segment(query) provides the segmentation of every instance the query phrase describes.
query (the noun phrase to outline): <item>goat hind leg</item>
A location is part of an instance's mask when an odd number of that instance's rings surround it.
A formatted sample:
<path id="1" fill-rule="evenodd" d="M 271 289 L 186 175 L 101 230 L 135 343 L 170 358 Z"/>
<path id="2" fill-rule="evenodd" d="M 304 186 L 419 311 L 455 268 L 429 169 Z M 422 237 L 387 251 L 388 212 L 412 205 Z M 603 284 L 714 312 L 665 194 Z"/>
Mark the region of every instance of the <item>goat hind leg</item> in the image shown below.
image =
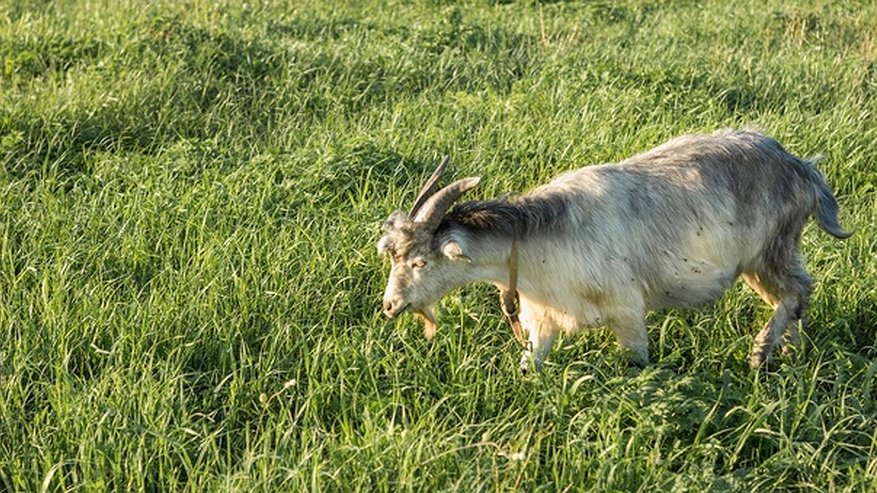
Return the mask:
<path id="1" fill-rule="evenodd" d="M 762 275 L 751 273 L 744 274 L 744 279 L 760 296 L 764 301 L 774 307 L 774 313 L 769 321 L 756 337 L 750 361 L 752 367 L 756 369 L 769 359 L 781 336 L 783 355 L 790 355 L 798 344 L 799 338 L 797 325 L 799 320 L 805 327 L 807 323 L 806 312 L 812 287 L 812 282 L 799 255 L 795 255 L 790 268 L 784 273 L 773 272 Z"/>
<path id="2" fill-rule="evenodd" d="M 802 302 L 800 309 L 799 307 L 800 316 L 798 316 L 796 320 L 791 321 L 787 326 L 782 337 L 781 350 L 783 355 L 789 357 L 795 354 L 795 349 L 799 347 L 800 343 L 800 338 L 798 328 L 799 323 L 806 330 L 809 325 L 809 320 L 806 313 L 806 302 Z"/>
<path id="3" fill-rule="evenodd" d="M 806 270 L 803 260 L 800 254 L 796 250 L 790 272 L 790 276 L 786 279 L 787 285 L 791 287 L 790 291 L 795 298 L 794 310 L 791 314 L 791 320 L 787 325 L 783 334 L 782 341 L 782 353 L 787 356 L 793 354 L 795 348 L 798 347 L 800 339 L 798 332 L 798 324 L 807 329 L 809 322 L 807 315 L 807 311 L 809 307 L 809 299 L 812 292 L 812 279 Z"/>
<path id="4" fill-rule="evenodd" d="M 790 310 L 785 302 L 780 302 L 771 317 L 760 332 L 756 335 L 750 359 L 750 365 L 754 368 L 760 367 L 769 360 L 775 347 L 779 341 L 781 333 L 787 330 L 787 328 L 792 321 L 790 315 Z"/>

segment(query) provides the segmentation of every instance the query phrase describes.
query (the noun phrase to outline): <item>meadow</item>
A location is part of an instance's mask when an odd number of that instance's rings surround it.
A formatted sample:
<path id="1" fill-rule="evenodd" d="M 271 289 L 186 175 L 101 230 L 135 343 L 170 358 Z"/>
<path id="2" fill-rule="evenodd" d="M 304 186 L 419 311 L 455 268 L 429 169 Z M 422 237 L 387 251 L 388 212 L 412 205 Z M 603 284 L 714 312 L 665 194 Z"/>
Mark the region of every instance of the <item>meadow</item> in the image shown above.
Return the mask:
<path id="1" fill-rule="evenodd" d="M 814 0 L 517 2 L 345 1 L 0 0 L 0 491 L 876 491 L 877 483 L 877 7 L 873 2 Z M 608 329 L 561 339 L 541 374 L 519 374 L 518 352 L 491 285 L 470 286 L 450 294 L 439 306 L 439 334 L 427 342 L 417 319 L 385 320 L 379 307 L 388 267 L 374 249 L 387 214 L 407 206 L 443 154 L 453 156 L 447 177 L 482 176 L 472 199 L 523 192 L 565 170 L 624 158 L 675 136 L 727 127 L 758 127 L 801 156 L 824 155 L 820 166 L 839 199 L 841 223 L 856 234 L 838 242 L 810 224 L 802 243 L 816 285 L 799 354 L 758 372 L 748 367 L 748 350 L 770 311 L 742 282 L 701 311 L 665 310 L 649 314 L 651 365 L 641 370 L 627 364 Z"/>

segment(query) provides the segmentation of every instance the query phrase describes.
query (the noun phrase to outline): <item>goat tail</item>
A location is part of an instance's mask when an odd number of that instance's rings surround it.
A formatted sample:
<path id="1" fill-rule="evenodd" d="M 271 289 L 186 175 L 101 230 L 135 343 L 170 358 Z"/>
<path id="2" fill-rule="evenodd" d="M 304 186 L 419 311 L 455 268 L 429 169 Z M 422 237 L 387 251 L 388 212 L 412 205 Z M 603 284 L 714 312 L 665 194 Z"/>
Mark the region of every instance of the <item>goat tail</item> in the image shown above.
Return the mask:
<path id="1" fill-rule="evenodd" d="M 838 216 L 839 205 L 836 199 L 823 176 L 816 168 L 814 164 L 822 158 L 818 156 L 807 161 L 807 166 L 810 177 L 816 189 L 816 201 L 814 214 L 814 218 L 819 226 L 825 231 L 831 235 L 839 239 L 845 239 L 851 236 L 853 233 L 844 229 L 840 224 Z"/>

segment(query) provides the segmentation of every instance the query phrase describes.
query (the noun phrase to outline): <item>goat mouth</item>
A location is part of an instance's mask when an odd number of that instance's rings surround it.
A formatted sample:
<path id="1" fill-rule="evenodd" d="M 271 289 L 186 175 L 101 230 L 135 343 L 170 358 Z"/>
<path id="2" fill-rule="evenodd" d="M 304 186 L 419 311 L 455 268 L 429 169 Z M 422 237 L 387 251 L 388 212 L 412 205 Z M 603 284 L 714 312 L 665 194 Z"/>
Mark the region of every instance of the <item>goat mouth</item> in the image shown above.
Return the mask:
<path id="1" fill-rule="evenodd" d="M 391 319 L 395 318 L 401 314 L 408 310 L 411 305 L 409 302 L 399 308 L 392 311 L 385 310 L 384 313 L 387 317 Z"/>
<path id="2" fill-rule="evenodd" d="M 429 340 L 435 335 L 437 328 L 437 322 L 435 316 L 434 311 L 432 306 L 425 306 L 416 308 L 412 308 L 411 303 L 408 303 L 395 310 L 383 312 L 388 318 L 393 319 L 405 312 L 410 310 L 416 317 L 423 321 L 424 325 L 424 336 Z"/>

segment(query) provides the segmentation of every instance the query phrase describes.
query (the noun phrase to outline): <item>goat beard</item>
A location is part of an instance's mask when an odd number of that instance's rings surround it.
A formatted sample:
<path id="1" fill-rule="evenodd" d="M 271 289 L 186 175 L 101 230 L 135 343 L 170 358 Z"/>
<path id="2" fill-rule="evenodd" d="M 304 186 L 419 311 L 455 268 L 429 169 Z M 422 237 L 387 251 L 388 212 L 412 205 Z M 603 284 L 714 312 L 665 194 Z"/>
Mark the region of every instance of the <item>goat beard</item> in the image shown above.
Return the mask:
<path id="1" fill-rule="evenodd" d="M 432 307 L 426 307 L 414 312 L 424 323 L 424 335 L 427 340 L 431 340 L 435 334 L 437 329 L 437 324 L 434 312 Z"/>

